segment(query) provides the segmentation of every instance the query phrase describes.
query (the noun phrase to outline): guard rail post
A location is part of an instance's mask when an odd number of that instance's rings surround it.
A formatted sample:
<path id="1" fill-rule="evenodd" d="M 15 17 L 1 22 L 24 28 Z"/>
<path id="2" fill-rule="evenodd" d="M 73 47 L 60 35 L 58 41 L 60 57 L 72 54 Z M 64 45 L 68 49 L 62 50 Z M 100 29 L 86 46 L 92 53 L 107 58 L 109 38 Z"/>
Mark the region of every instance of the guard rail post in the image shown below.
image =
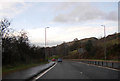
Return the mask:
<path id="1" fill-rule="evenodd" d="M 102 67 L 103 65 L 103 60 L 102 62 Z"/>
<path id="2" fill-rule="evenodd" d="M 112 61 L 112 67 L 113 69 L 114 64 Z"/>

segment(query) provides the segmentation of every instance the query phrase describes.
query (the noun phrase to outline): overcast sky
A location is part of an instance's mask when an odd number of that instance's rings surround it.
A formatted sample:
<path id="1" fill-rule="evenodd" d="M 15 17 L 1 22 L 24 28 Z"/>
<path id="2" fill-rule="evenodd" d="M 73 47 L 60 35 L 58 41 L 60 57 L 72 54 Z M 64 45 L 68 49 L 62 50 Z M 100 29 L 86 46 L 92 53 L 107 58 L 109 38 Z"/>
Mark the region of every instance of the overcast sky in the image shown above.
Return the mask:
<path id="1" fill-rule="evenodd" d="M 100 25 L 105 25 L 106 27 L 106 33 L 107 35 L 112 34 L 116 32 L 118 32 L 118 3 L 116 2 L 1 2 L 0 5 L 0 18 L 1 18 L 5 17 L 10 19 L 12 23 L 10 27 L 18 31 L 22 29 L 24 29 L 28 34 L 30 42 L 37 45 L 44 46 L 45 28 L 46 27 L 51 27 L 47 29 L 47 45 L 49 46 L 53 46 L 59 44 L 61 44 L 64 40 L 64 42 L 68 42 L 71 41 L 76 38 L 80 39 L 92 37 L 96 37 L 99 38 L 104 36 L 104 34 L 103 27 Z"/>

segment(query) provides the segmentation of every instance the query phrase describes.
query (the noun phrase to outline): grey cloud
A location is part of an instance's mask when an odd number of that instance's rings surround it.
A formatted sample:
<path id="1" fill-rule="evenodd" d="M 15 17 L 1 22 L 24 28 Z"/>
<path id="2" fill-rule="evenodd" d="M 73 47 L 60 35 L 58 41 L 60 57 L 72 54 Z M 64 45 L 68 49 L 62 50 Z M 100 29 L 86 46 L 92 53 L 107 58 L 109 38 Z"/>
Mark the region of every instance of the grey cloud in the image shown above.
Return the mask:
<path id="1" fill-rule="evenodd" d="M 56 22 L 77 22 L 90 20 L 99 19 L 109 20 L 116 21 L 117 19 L 117 12 L 114 11 L 109 13 L 106 13 L 98 8 L 94 6 L 89 3 L 72 3 L 74 4 L 70 3 L 72 4 L 63 4 L 61 5 L 61 9 L 64 9 L 62 11 L 65 13 L 60 13 L 55 17 L 53 21 Z M 60 10 L 60 8 L 57 9 Z"/>
<path id="2" fill-rule="evenodd" d="M 15 16 L 20 13 L 21 13 L 25 10 L 30 7 L 30 2 L 29 4 L 24 2 L 1 2 L 0 5 L 0 18 L 4 17 L 11 18 Z"/>
<path id="3" fill-rule="evenodd" d="M 118 20 L 118 15 L 117 17 L 118 14 L 114 11 L 113 11 L 108 14 L 106 14 L 105 19 L 109 20 L 113 20 L 114 21 Z"/>

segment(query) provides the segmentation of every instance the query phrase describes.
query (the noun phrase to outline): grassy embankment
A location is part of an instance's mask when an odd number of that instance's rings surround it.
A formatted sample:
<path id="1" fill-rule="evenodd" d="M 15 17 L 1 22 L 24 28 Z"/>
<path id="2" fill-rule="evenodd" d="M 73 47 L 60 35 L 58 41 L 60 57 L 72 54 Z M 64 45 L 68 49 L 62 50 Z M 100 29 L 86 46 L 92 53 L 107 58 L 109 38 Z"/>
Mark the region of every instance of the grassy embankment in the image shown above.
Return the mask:
<path id="1" fill-rule="evenodd" d="M 83 60 L 81 59 L 87 60 L 91 60 L 106 61 L 120 61 L 119 53 L 120 51 L 119 52 L 120 43 L 117 38 L 113 39 L 111 38 L 110 40 L 110 38 L 105 41 L 107 42 L 104 44 L 103 40 L 98 40 L 95 42 L 91 44 L 93 44 L 93 48 L 90 50 L 94 52 L 92 53 L 91 53 L 85 49 L 85 45 L 81 48 L 84 48 L 85 52 L 84 54 L 79 54 L 77 50 L 79 48 L 76 48 L 76 50 L 70 51 L 67 56 L 63 56 L 67 59 L 79 59 Z M 106 44 L 106 50 L 107 60 L 104 60 L 104 54 L 105 44 Z M 89 47 L 90 49 L 90 46 Z"/>
<path id="2" fill-rule="evenodd" d="M 38 62 L 36 63 L 25 64 L 21 64 L 13 65 L 14 66 L 10 65 L 4 66 L 2 68 L 2 74 L 3 76 L 10 73 L 18 71 L 27 69 L 33 67 L 44 64 L 49 63 L 47 62 Z"/>
<path id="3" fill-rule="evenodd" d="M 77 60 L 79 61 L 80 60 L 83 61 L 81 60 L 86 61 L 101 61 L 114 62 L 120 62 L 120 60 L 110 60 L 98 59 L 71 59 L 74 60 L 78 61 Z"/>
<path id="4" fill-rule="evenodd" d="M 107 60 L 103 59 L 81 59 L 79 58 L 79 54 L 78 54 L 77 50 L 73 50 L 75 51 L 70 52 L 68 56 L 67 55 L 67 59 L 69 59 L 80 60 L 93 61 L 107 61 L 116 62 L 120 62 L 120 59 L 105 59 Z"/>

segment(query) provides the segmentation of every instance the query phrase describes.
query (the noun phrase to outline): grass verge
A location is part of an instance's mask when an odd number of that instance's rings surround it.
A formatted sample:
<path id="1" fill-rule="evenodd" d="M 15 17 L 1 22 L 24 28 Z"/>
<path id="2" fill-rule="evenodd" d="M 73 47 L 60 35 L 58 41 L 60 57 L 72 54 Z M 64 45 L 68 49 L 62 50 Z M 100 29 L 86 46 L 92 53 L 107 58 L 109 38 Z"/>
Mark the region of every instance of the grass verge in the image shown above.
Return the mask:
<path id="1" fill-rule="evenodd" d="M 40 62 L 42 63 L 37 63 L 23 64 L 18 64 L 13 66 L 11 65 L 7 65 L 2 67 L 2 74 L 3 76 L 8 74 L 14 72 L 27 69 L 33 67 L 44 64 L 49 63 L 47 62 Z"/>
<path id="2" fill-rule="evenodd" d="M 98 59 L 72 59 L 75 60 L 80 60 L 93 61 L 102 61 L 115 62 L 120 62 L 120 60 L 110 60 Z"/>

